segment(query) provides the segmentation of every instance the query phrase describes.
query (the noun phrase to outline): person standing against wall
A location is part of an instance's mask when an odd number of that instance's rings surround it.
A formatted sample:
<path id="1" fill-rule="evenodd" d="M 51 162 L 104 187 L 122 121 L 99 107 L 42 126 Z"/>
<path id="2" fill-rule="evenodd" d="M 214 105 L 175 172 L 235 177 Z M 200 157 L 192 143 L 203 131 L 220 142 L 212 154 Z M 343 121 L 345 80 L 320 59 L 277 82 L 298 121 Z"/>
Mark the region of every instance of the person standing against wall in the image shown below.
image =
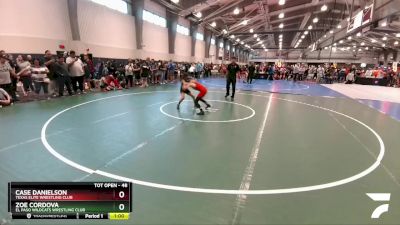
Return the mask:
<path id="1" fill-rule="evenodd" d="M 76 55 L 75 51 L 71 50 L 69 56 L 66 60 L 66 62 L 69 68 L 69 72 L 71 77 L 72 86 L 75 93 L 77 93 L 78 88 L 79 86 L 80 93 L 85 93 L 84 88 L 83 81 L 84 83 L 84 65 L 80 58 L 76 56 Z M 77 85 L 78 82 L 78 87 Z"/>
<path id="2" fill-rule="evenodd" d="M 232 60 L 230 64 L 228 65 L 227 70 L 227 76 L 226 89 L 226 93 L 225 98 L 227 98 L 229 96 L 230 92 L 230 87 L 232 83 L 232 92 L 231 99 L 233 102 L 236 88 L 236 76 L 240 69 L 239 65 L 236 62 L 236 57 L 232 57 Z"/>

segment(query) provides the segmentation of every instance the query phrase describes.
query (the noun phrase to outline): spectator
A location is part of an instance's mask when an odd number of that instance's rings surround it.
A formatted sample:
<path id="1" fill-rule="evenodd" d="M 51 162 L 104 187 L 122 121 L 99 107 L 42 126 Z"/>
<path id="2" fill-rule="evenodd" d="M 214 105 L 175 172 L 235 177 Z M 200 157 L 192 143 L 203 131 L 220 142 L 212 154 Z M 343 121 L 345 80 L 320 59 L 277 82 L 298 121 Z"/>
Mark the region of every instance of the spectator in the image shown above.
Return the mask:
<path id="1" fill-rule="evenodd" d="M 141 85 L 141 76 L 140 72 L 141 72 L 140 64 L 139 60 L 136 60 L 134 64 L 133 69 L 135 80 L 135 84 L 137 85 Z"/>
<path id="2" fill-rule="evenodd" d="M 107 69 L 108 69 L 108 74 L 112 74 L 115 75 L 115 73 L 117 70 L 115 60 L 110 60 L 112 61 L 109 61 Z"/>
<path id="3" fill-rule="evenodd" d="M 14 56 L 10 54 L 6 56 L 8 57 L 8 62 L 13 70 L 15 76 L 11 76 L 12 84 L 11 96 L 13 97 L 13 101 L 19 101 L 17 93 L 17 85 L 19 80 L 19 76 L 17 76 L 15 70 L 16 72 L 16 62 L 14 62 L 13 57 Z M 21 82 L 21 87 L 22 87 L 22 83 Z M 23 89 L 23 88 L 20 89 L 24 90 Z M 10 93 L 9 91 L 8 93 Z"/>
<path id="4" fill-rule="evenodd" d="M 16 99 L 15 90 L 14 90 L 11 78 L 13 77 L 17 78 L 17 74 L 16 76 L 14 69 L 11 66 L 8 61 L 8 56 L 4 54 L 4 52 L 3 50 L 3 54 L 0 55 L 0 88 L 4 89 L 5 91 L 11 95 L 14 100 Z M 1 54 L 1 50 L 0 52 Z"/>
<path id="5" fill-rule="evenodd" d="M 193 76 L 195 76 L 195 72 L 196 68 L 195 70 L 195 64 L 191 64 L 188 70 L 189 73 Z"/>
<path id="6" fill-rule="evenodd" d="M 54 73 L 55 69 L 56 60 L 53 56 L 50 50 L 46 50 L 45 52 L 44 59 L 44 64 L 48 69 L 49 71 L 48 75 L 47 75 L 50 81 L 48 89 L 49 90 L 49 94 L 56 98 L 58 90 L 57 75 Z"/>
<path id="7" fill-rule="evenodd" d="M 64 94 L 64 87 L 66 87 L 69 94 L 69 95 L 73 95 L 71 88 L 71 81 L 70 76 L 68 70 L 68 65 L 64 62 L 64 58 L 65 59 L 63 55 L 59 55 L 58 58 L 57 63 L 54 64 L 54 73 L 56 78 L 57 76 L 57 86 L 59 97 L 62 97 Z"/>
<path id="8" fill-rule="evenodd" d="M 274 66 L 269 66 L 268 71 L 268 80 L 273 80 L 274 72 L 275 74 Z"/>
<path id="9" fill-rule="evenodd" d="M 346 84 L 351 84 L 355 81 L 355 77 L 353 69 L 352 71 L 349 71 L 351 72 L 347 74 L 346 79 L 345 85 Z"/>
<path id="10" fill-rule="evenodd" d="M 199 62 L 198 62 L 195 67 L 195 76 L 196 78 L 200 78 L 203 70 L 203 67 L 201 63 Z"/>
<path id="11" fill-rule="evenodd" d="M 141 71 L 142 83 L 141 87 L 146 87 L 150 86 L 148 84 L 148 78 L 150 74 L 150 68 L 149 63 L 150 65 L 149 58 L 147 58 L 147 60 L 142 63 L 141 66 Z"/>
<path id="12" fill-rule="evenodd" d="M 44 94 L 47 96 L 48 94 L 48 86 L 50 82 L 49 77 L 48 79 L 47 75 L 49 72 L 48 68 L 41 63 L 39 59 L 34 59 L 34 64 L 32 68 L 31 69 L 32 76 L 35 86 L 35 91 L 38 95 L 43 87 Z"/>
<path id="13" fill-rule="evenodd" d="M 157 63 L 157 70 L 156 79 L 156 83 L 163 84 L 164 84 L 165 73 L 165 69 L 164 64 L 161 60 Z"/>
<path id="14" fill-rule="evenodd" d="M 150 64 L 150 70 L 151 82 L 152 84 L 156 84 L 156 79 L 157 67 L 157 63 L 153 60 L 155 59 L 151 59 Z"/>
<path id="15" fill-rule="evenodd" d="M 126 88 L 131 87 L 132 89 L 133 85 L 134 68 L 133 60 L 130 58 L 129 60 L 128 58 L 128 63 L 125 67 L 126 86 Z"/>
<path id="16" fill-rule="evenodd" d="M 300 69 L 298 65 L 296 63 L 293 68 L 293 81 L 296 82 L 299 76 Z"/>
<path id="17" fill-rule="evenodd" d="M 319 83 L 320 83 L 321 78 L 325 77 L 324 76 L 324 67 L 323 67 L 320 65 L 318 65 L 317 74 L 317 78 L 316 82 Z"/>
<path id="18" fill-rule="evenodd" d="M 32 80 L 31 67 L 31 63 L 28 61 L 26 56 L 22 56 L 21 59 L 21 60 L 17 65 L 19 69 L 19 71 L 17 74 L 20 78 L 21 82 L 22 80 L 24 90 L 28 92 L 28 93 L 35 90 L 33 84 Z"/>
<path id="19" fill-rule="evenodd" d="M 94 65 L 92 60 L 90 58 L 88 54 L 84 54 L 84 71 L 85 83 L 84 81 L 85 87 L 90 90 L 93 88 L 95 88 L 94 80 L 93 79 L 95 71 Z"/>
<path id="20" fill-rule="evenodd" d="M 33 64 L 33 59 L 31 55 L 27 55 L 26 57 L 28 62 L 31 64 Z"/>
<path id="21" fill-rule="evenodd" d="M 172 83 L 174 79 L 174 75 L 176 68 L 176 64 L 171 61 L 173 60 L 170 60 L 167 67 L 167 73 L 168 79 L 167 77 L 168 82 Z"/>
<path id="22" fill-rule="evenodd" d="M 69 68 L 69 73 L 71 78 L 72 86 L 73 89 L 76 94 L 77 92 L 78 88 L 77 86 L 77 82 L 79 87 L 80 93 L 85 93 L 83 84 L 84 82 L 84 65 L 80 58 L 75 56 L 76 55 L 75 51 L 71 50 L 69 56 L 66 60 L 66 62 Z"/>

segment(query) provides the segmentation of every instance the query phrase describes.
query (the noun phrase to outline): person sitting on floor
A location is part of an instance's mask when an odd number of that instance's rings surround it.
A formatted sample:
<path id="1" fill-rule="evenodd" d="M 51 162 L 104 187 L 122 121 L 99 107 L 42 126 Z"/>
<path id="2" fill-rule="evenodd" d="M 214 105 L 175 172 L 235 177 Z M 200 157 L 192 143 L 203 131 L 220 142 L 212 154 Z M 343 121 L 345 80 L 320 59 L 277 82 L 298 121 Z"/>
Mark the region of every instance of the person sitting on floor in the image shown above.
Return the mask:
<path id="1" fill-rule="evenodd" d="M 0 88 L 0 109 L 2 106 L 6 106 L 11 105 L 12 101 L 12 98 L 11 97 L 4 89 Z"/>
<path id="2" fill-rule="evenodd" d="M 114 90 L 116 89 L 121 90 L 122 88 L 119 82 L 114 76 L 115 75 L 110 74 L 110 75 L 105 76 L 101 78 L 100 82 L 100 87 L 102 91 L 109 91 Z"/>

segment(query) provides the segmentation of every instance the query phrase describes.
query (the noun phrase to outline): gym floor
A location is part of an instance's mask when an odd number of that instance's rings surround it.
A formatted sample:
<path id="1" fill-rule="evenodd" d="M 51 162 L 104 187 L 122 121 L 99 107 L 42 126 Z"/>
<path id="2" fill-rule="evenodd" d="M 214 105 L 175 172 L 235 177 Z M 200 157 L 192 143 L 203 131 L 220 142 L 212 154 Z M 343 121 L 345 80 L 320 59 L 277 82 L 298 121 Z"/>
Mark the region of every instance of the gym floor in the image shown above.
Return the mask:
<path id="1" fill-rule="evenodd" d="M 396 119 L 369 106 L 367 102 L 358 101 L 318 84 L 257 80 L 253 85 L 239 84 L 234 102 L 224 98 L 224 79 L 208 79 L 201 81 L 210 89 L 205 98 L 214 106 L 203 116 L 195 115 L 190 97 L 182 104 L 180 112 L 175 109 L 179 96 L 179 84 L 175 84 L 139 89 L 82 95 L 53 100 L 17 104 L 0 110 L 0 221 L 7 224 L 54 224 L 54 221 L 11 221 L 7 212 L 7 181 L 130 181 L 134 183 L 133 212 L 129 221 L 117 222 L 121 224 L 366 224 L 400 224 L 400 123 Z M 365 193 L 391 193 L 390 202 L 375 202 Z M 389 204 L 389 210 L 376 219 L 371 218 L 372 212 L 381 204 Z M 111 221 L 79 221 L 79 224 L 111 224 Z M 57 224 L 76 224 L 78 221 L 56 221 Z"/>

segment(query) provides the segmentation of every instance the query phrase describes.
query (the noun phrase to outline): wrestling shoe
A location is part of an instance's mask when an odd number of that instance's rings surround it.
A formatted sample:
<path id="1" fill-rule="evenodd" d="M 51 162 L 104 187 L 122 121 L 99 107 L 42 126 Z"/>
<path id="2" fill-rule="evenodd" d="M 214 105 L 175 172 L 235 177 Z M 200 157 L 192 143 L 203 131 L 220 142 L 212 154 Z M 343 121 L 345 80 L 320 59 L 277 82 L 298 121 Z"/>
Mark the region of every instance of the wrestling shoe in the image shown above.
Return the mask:
<path id="1" fill-rule="evenodd" d="M 196 114 L 198 115 L 205 115 L 204 111 L 201 109 L 199 110 L 201 111 Z"/>

